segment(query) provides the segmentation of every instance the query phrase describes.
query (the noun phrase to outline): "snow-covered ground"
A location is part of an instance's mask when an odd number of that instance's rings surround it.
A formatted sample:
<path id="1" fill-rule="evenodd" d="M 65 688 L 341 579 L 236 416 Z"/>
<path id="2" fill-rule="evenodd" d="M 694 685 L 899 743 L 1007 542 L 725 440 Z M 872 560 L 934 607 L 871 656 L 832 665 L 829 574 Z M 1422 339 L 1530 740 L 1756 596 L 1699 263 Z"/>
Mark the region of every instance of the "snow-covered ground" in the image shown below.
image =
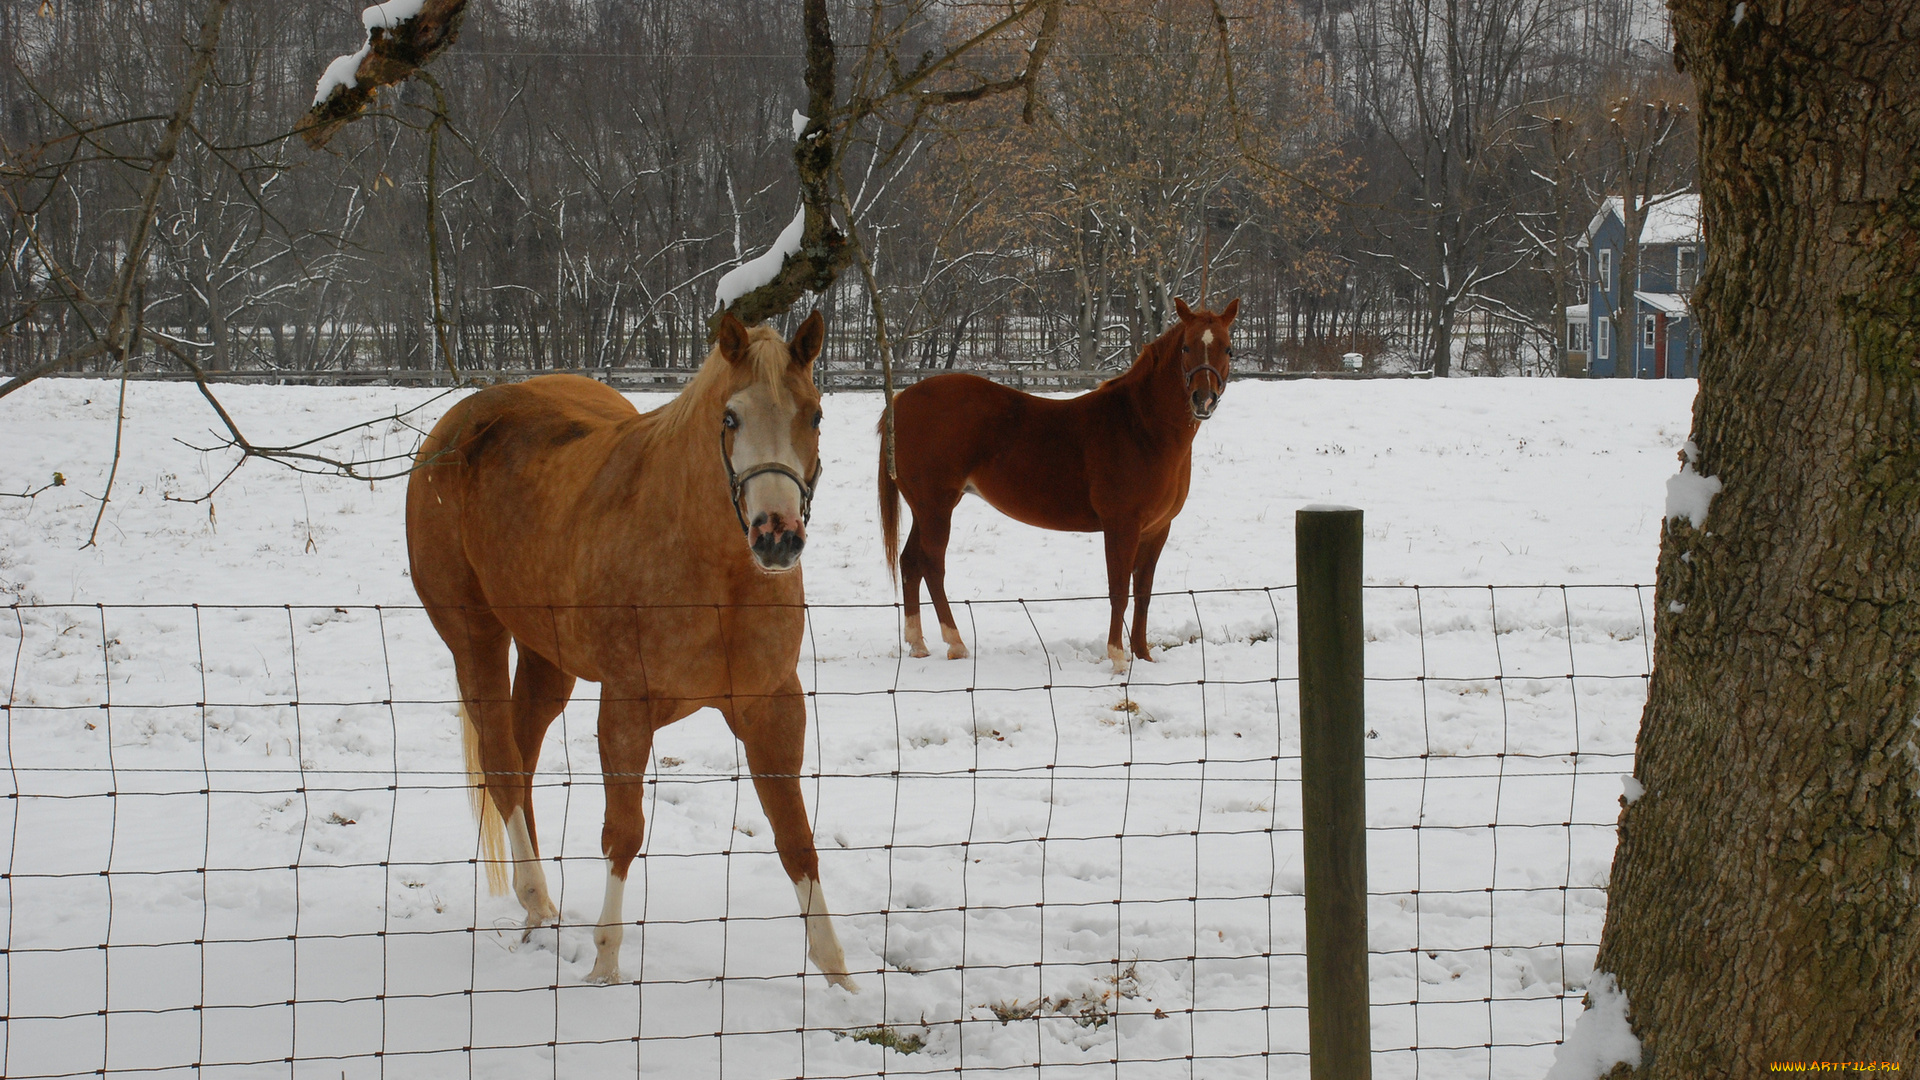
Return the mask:
<path id="1" fill-rule="evenodd" d="M 696 715 L 658 738 L 647 851 L 628 894 L 627 986 L 584 986 L 602 881 L 591 684 L 549 736 L 535 805 L 566 927 L 520 944 L 515 903 L 477 886 L 446 652 L 418 612 L 405 573 L 401 481 L 353 482 L 249 463 L 207 502 L 189 503 L 227 470 L 223 457 L 198 453 L 214 417 L 189 385 L 132 385 L 118 481 L 95 547 L 83 549 L 111 454 L 117 383 L 48 379 L 0 403 L 0 491 L 26 492 L 61 471 L 69 485 L 0 504 L 0 631 L 9 761 L 3 1076 L 183 1069 L 224 1076 L 605 1076 L 832 1076 L 1046 1067 L 1045 1075 L 1305 1076 L 1306 1030 L 1294 669 L 1292 511 L 1308 502 L 1345 502 L 1367 510 L 1371 932 L 1376 1072 L 1420 1076 L 1541 1076 L 1591 974 L 1616 810 L 1644 692 L 1651 591 L 1618 587 L 1650 580 L 1667 477 L 1686 434 L 1694 384 L 1521 380 L 1235 383 L 1197 441 L 1193 495 L 1162 561 L 1151 628 L 1163 661 L 1121 680 L 1103 669 L 1104 603 L 1103 576 L 1097 537 L 1036 532 L 969 500 L 956 515 L 948 581 L 976 656 L 965 663 L 902 658 L 873 508 L 876 395 L 831 395 L 822 443 L 827 465 L 805 561 L 813 610 L 801 675 L 815 693 L 809 790 L 827 892 L 865 992 L 853 998 L 807 972 L 790 890 L 724 724 Z M 256 442 L 289 442 L 415 407 L 429 391 L 233 386 L 222 397 Z M 334 442 L 364 456 L 405 451 L 446 400 Z"/>

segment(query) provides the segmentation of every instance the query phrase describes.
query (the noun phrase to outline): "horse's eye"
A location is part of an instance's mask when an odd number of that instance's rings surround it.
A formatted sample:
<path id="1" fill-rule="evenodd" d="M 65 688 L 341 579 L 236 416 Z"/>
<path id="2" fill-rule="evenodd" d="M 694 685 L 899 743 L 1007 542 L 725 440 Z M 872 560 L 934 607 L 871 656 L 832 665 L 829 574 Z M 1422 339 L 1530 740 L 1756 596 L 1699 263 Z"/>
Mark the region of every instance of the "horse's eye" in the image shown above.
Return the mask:
<path id="1" fill-rule="evenodd" d="M 727 410 L 723 417 L 723 427 L 728 430 L 738 430 L 740 423 L 738 417 L 732 410 Z"/>
<path id="2" fill-rule="evenodd" d="M 823 420 L 823 412 L 817 410 L 812 420 L 812 426 L 815 430 L 819 429 Z"/>
<path id="3" fill-rule="evenodd" d="M 1186 354 L 1190 353 L 1190 346 L 1184 345 L 1182 347 L 1182 353 Z"/>

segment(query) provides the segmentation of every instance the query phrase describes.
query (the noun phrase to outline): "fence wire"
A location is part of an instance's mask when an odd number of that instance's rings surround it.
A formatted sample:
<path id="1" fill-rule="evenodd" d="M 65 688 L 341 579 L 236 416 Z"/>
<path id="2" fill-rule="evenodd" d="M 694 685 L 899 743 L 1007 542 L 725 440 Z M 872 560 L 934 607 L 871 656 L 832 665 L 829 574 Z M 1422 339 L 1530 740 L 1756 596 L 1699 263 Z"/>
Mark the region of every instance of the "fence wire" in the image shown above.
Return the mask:
<path id="1" fill-rule="evenodd" d="M 648 842 L 629 879 L 623 984 L 585 985 L 604 876 L 592 685 L 583 683 L 549 734 L 534 781 L 540 843 L 562 922 L 523 938 L 516 901 L 487 894 L 460 748 L 450 659 L 418 607 L 14 605 L 0 628 L 7 759 L 4 988 L 0 1076 L 471 1077 L 579 1076 L 848 1077 L 902 1074 L 1224 1077 L 1308 1074 L 1294 591 L 1272 588 L 1162 594 L 1150 622 L 1158 661 L 1115 677 L 1104 664 L 1105 598 L 981 601 L 957 605 L 971 659 L 904 659 L 897 606 L 811 605 L 800 668 L 811 714 L 805 780 L 826 890 L 862 994 L 846 995 L 806 965 L 803 928 L 734 740 L 714 714 L 697 714 L 659 733 L 647 784 Z M 1644 586 L 1373 587 L 1367 588 L 1369 916 L 1375 1075 L 1418 1078 L 1540 1076 L 1578 1013 L 1601 927 L 1618 804 L 1651 665 Z"/>

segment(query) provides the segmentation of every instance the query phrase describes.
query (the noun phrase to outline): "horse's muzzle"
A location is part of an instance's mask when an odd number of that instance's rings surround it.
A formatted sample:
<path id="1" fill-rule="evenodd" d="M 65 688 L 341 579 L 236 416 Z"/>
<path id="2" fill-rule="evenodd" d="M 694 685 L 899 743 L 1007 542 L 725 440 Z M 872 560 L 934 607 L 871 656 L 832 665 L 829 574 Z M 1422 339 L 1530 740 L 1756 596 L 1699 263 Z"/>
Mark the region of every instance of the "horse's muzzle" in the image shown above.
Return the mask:
<path id="1" fill-rule="evenodd" d="M 777 513 L 773 514 L 761 513 L 754 518 L 751 529 L 751 550 L 756 561 L 762 569 L 772 572 L 783 572 L 791 569 L 798 563 L 805 544 L 804 524 L 792 521 Z"/>
<path id="2" fill-rule="evenodd" d="M 1211 390 L 1205 389 L 1197 389 L 1190 396 L 1190 410 L 1193 417 L 1196 421 L 1203 421 L 1209 418 L 1217 408 L 1220 398 L 1219 394 Z"/>

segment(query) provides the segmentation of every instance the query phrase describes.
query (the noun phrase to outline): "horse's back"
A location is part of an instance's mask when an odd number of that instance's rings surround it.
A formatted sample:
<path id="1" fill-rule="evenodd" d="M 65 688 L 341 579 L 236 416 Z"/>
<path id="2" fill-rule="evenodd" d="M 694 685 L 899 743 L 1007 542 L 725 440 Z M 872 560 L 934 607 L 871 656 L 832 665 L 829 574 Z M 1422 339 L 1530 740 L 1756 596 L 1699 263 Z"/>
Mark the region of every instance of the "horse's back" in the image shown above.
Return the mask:
<path id="1" fill-rule="evenodd" d="M 1016 520 L 1044 528 L 1084 531 L 1099 529 L 1098 518 L 1089 500 L 1088 455 L 1103 436 L 1098 416 L 1103 396 L 1096 392 L 1067 399 L 1042 398 L 966 373 L 947 373 L 914 385 L 896 398 L 896 454 L 900 488 L 910 501 L 956 499 L 961 490 L 971 490 Z"/>
<path id="2" fill-rule="evenodd" d="M 593 380 L 571 375 L 553 375 L 485 389 L 457 403 L 433 428 L 417 455 L 407 497 L 407 539 L 415 586 L 426 604 L 476 605 L 484 594 L 497 593 L 497 575 L 546 565 L 558 569 L 557 552 L 545 551 L 558 539 L 554 529 L 566 519 L 557 511 L 580 494 L 600 470 L 620 425 L 638 413 L 619 393 Z"/>
<path id="3" fill-rule="evenodd" d="M 928 451 L 965 457 L 1007 449 L 1010 441 L 1026 441 L 1047 430 L 1073 429 L 1077 412 L 1083 412 L 1089 396 L 1060 400 L 1039 397 L 966 372 L 949 372 L 927 379 L 901 392 L 895 400 L 896 439 L 911 438 Z"/>
<path id="4" fill-rule="evenodd" d="M 563 445 L 637 415 L 632 405 L 616 391 L 592 379 L 571 375 L 552 375 L 487 388 L 459 402 L 436 425 L 421 453 L 421 465 L 429 464 L 428 453 L 453 448 L 459 465 L 473 469 L 491 453 L 508 446 Z"/>

